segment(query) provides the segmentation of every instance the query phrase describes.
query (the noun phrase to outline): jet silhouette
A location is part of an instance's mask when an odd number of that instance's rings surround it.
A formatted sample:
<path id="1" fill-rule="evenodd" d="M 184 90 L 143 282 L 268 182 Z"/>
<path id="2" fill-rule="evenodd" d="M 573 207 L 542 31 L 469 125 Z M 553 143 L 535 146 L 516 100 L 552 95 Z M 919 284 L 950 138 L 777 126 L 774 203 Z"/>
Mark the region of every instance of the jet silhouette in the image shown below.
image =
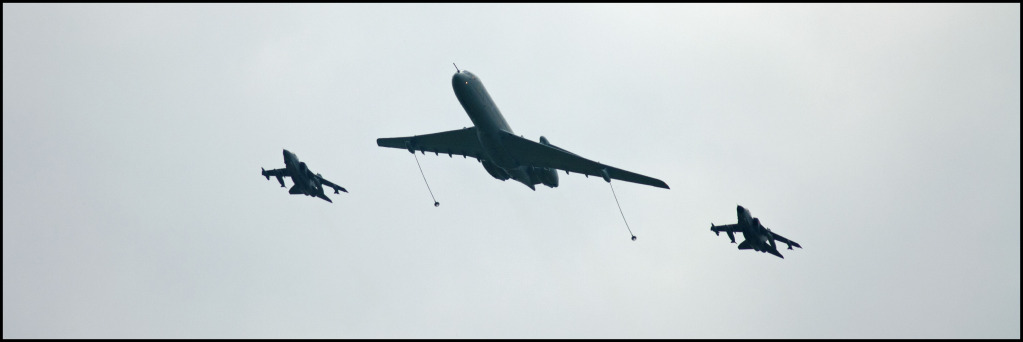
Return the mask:
<path id="1" fill-rule="evenodd" d="M 668 185 L 661 180 L 595 162 L 553 145 L 542 135 L 536 143 L 514 133 L 477 76 L 467 70 L 458 70 L 456 65 L 456 72 L 453 76 L 452 83 L 455 95 L 473 123 L 473 127 L 416 136 L 377 139 L 377 146 L 406 149 L 413 154 L 417 149 L 424 155 L 426 150 L 439 154 L 468 156 L 476 158 L 491 176 L 502 181 L 510 179 L 520 182 L 535 191 L 535 185 L 540 183 L 552 188 L 559 185 L 557 170 L 601 177 L 608 182 L 614 179 L 668 189 Z"/>
<path id="2" fill-rule="evenodd" d="M 312 172 L 307 166 L 305 162 L 300 162 L 296 155 L 284 149 L 283 154 L 286 167 L 282 169 L 266 170 L 262 168 L 262 174 L 268 181 L 272 175 L 276 177 L 282 187 L 285 187 L 283 177 L 291 177 L 294 183 L 293 187 L 289 189 L 289 194 L 301 194 L 309 196 L 318 197 L 332 203 L 331 199 L 325 196 L 323 186 L 325 185 L 334 189 L 334 194 L 339 194 L 339 191 L 349 192 L 347 190 L 323 178 L 320 174 Z"/>
<path id="3" fill-rule="evenodd" d="M 712 223 L 711 230 L 718 236 L 723 230 L 730 239 L 732 244 L 736 242 L 733 233 L 738 232 L 742 232 L 745 240 L 737 246 L 739 250 L 752 249 L 756 251 L 770 253 L 780 258 L 784 258 L 777 249 L 775 241 L 787 244 L 789 250 L 793 250 L 792 246 L 802 248 L 799 244 L 773 232 L 761 224 L 759 219 L 751 216 L 750 212 L 745 208 L 740 205 L 737 208 L 738 224 L 733 224 L 716 226 Z"/>

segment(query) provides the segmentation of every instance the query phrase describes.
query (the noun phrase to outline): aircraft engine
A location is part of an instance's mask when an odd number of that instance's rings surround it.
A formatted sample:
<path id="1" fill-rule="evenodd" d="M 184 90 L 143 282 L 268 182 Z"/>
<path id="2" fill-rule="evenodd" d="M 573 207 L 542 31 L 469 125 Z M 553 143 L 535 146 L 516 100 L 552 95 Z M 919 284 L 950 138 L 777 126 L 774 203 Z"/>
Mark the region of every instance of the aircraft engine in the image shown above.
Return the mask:
<path id="1" fill-rule="evenodd" d="M 559 183 L 558 175 L 557 174 L 556 169 L 549 168 L 533 167 L 532 170 L 534 176 L 533 178 L 539 180 L 543 184 L 551 188 L 557 187 Z"/>
<path id="2" fill-rule="evenodd" d="M 534 167 L 533 170 L 535 176 L 535 179 L 539 179 L 541 183 L 549 187 L 554 188 L 559 185 L 559 181 L 556 169 L 550 168 L 542 168 Z M 542 135 L 539 140 L 540 144 L 548 146 L 552 146 L 547 139 Z"/>
<path id="3" fill-rule="evenodd" d="M 495 178 L 503 181 L 509 179 L 510 177 L 507 172 L 493 164 L 492 162 L 485 160 L 481 160 L 481 163 L 490 175 Z"/>

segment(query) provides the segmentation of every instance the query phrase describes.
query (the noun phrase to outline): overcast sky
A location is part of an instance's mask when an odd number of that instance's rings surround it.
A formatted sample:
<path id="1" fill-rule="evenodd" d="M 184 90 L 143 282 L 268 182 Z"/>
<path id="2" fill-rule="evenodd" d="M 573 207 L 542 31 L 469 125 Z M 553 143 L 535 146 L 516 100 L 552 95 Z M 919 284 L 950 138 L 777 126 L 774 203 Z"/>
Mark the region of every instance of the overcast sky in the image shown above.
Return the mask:
<path id="1" fill-rule="evenodd" d="M 1020 4 L 551 4 L 3 4 L 3 338 L 148 338 L 246 337 L 353 338 L 535 338 L 1020 338 Z M 451 90 L 452 63 L 479 76 L 515 132 L 535 141 L 541 136 L 583 157 L 664 180 L 671 190 L 616 181 L 614 189 L 637 241 L 631 242 L 609 186 L 599 178 L 560 174 L 560 187 L 530 189 L 517 182 L 495 180 L 473 159 L 417 155 L 440 206 L 435 209 L 412 156 L 405 150 L 376 147 L 375 139 L 439 132 L 473 125 Z M 736 204 L 745 206 L 768 227 L 805 247 L 781 251 L 786 258 L 742 250 L 709 230 L 711 224 L 736 223 Z M 282 168 L 285 147 L 326 178 L 350 190 L 327 201 L 290 194 L 258 169 Z"/>

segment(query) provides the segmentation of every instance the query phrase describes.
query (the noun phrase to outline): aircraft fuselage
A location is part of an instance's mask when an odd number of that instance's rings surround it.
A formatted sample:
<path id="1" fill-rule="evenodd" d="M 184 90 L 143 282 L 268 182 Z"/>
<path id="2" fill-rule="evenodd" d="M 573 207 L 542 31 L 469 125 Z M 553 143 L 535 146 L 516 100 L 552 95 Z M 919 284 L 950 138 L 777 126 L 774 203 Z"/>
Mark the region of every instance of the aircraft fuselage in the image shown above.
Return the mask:
<path id="1" fill-rule="evenodd" d="M 495 178 L 511 178 L 518 181 L 535 190 L 535 184 L 540 184 L 539 180 L 533 177 L 532 166 L 528 165 L 522 165 L 515 160 L 514 156 L 508 153 L 504 146 L 502 139 L 503 132 L 515 134 L 501 113 L 478 77 L 468 71 L 460 70 L 453 75 L 452 84 L 455 95 L 473 123 L 477 130 L 477 137 L 487 160 L 501 170 L 492 172 L 490 165 L 485 165 Z M 499 177 L 502 170 L 507 177 Z"/>
<path id="2" fill-rule="evenodd" d="M 305 163 L 299 161 L 298 156 L 285 149 L 283 152 L 284 160 L 287 171 L 290 175 L 299 193 L 311 196 L 324 198 L 329 201 L 325 196 L 322 186 L 317 182 L 316 177 L 308 168 Z"/>
<path id="3" fill-rule="evenodd" d="M 737 208 L 738 223 L 742 231 L 743 236 L 745 240 L 744 243 L 748 242 L 748 246 L 756 251 L 769 252 L 776 255 L 780 255 L 773 241 L 770 237 L 770 232 L 760 223 L 759 219 L 751 216 L 749 210 L 739 205 Z"/>

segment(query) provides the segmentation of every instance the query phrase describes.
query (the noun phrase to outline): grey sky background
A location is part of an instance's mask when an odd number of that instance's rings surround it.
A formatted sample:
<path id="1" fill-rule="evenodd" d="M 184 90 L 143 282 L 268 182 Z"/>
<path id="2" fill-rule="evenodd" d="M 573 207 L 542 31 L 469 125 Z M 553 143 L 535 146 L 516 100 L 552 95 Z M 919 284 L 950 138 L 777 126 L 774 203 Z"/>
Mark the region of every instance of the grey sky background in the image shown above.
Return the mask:
<path id="1" fill-rule="evenodd" d="M 3 4 L 3 338 L 339 337 L 774 338 L 1020 338 L 1020 4 L 590 4 Z M 638 241 L 632 243 L 604 180 L 561 173 L 557 189 L 494 180 L 475 160 L 418 155 L 440 207 L 435 209 L 409 152 L 377 147 L 374 139 L 445 131 L 472 125 L 451 90 L 452 61 L 479 76 L 516 133 L 535 141 L 540 135 L 581 156 L 667 181 L 669 190 L 616 181 L 615 190 Z M 709 231 L 710 224 L 735 223 L 735 204 L 744 205 L 769 228 L 804 245 L 781 258 L 743 250 Z M 283 147 L 351 193 L 331 196 L 335 203 L 289 194 L 257 170 L 283 167 Z"/>

